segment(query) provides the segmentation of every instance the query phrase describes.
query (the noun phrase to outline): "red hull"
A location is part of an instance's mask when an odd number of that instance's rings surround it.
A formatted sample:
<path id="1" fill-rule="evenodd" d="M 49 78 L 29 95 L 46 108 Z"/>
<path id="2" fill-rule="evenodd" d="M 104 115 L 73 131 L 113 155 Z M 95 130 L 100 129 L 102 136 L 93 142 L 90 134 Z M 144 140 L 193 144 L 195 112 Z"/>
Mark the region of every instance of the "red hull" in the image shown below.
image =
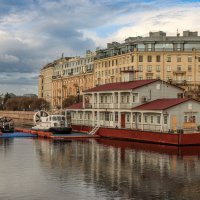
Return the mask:
<path id="1" fill-rule="evenodd" d="M 178 145 L 200 145 L 200 133 L 179 134 L 163 133 L 150 132 L 146 131 L 132 130 L 124 129 L 104 128 L 100 128 L 98 132 L 98 135 L 105 137 L 117 139 L 121 139 L 139 141 L 144 142 L 157 143 L 161 144 Z"/>
<path id="2" fill-rule="evenodd" d="M 200 145 L 200 133 L 193 133 L 185 134 L 187 133 L 181 134 L 163 133 L 159 133 L 147 131 L 124 129 L 106 128 L 100 127 L 97 133 L 95 133 L 102 137 L 117 139 L 126 140 L 141 141 L 139 142 L 155 143 L 164 144 L 181 146 L 188 145 Z M 73 129 L 81 131 L 81 130 L 90 132 L 88 131 L 92 130 L 92 129 L 86 126 L 72 126 Z"/>

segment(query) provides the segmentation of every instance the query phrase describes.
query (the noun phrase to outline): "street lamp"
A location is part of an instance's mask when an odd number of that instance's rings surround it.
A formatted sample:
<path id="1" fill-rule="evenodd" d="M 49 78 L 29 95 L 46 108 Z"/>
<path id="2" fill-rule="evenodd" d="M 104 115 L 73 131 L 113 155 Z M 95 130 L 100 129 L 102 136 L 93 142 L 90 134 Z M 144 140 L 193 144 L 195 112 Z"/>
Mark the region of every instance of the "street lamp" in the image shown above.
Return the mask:
<path id="1" fill-rule="evenodd" d="M 80 98 L 80 91 L 79 86 L 77 86 L 77 90 L 78 102 L 79 104 Z"/>
<path id="2" fill-rule="evenodd" d="M 76 94 L 78 98 L 77 100 L 79 104 L 80 98 L 80 89 L 77 83 L 73 85 L 76 87 Z"/>

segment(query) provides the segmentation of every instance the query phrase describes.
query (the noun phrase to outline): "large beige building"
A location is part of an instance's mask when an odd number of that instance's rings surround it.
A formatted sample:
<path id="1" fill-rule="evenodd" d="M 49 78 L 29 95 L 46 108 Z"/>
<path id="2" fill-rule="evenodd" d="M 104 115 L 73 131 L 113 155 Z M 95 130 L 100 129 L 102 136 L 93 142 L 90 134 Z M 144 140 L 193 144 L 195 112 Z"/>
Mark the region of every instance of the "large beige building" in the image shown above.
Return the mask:
<path id="1" fill-rule="evenodd" d="M 124 73 L 132 74 L 134 80 L 153 79 L 161 79 L 175 84 L 182 87 L 188 91 L 194 91 L 199 92 L 200 88 L 200 38 L 197 32 L 184 31 L 182 37 L 178 32 L 176 36 L 167 36 L 165 32 L 160 31 L 158 32 L 150 32 L 148 37 L 130 37 L 126 39 L 124 43 L 113 42 L 107 44 L 107 48 L 103 49 L 99 49 L 95 52 L 87 51 L 85 57 L 63 57 L 43 67 L 40 73 L 39 84 L 39 96 L 49 101 L 52 108 L 62 107 L 62 101 L 69 96 L 74 95 L 82 94 L 82 91 L 98 85 L 115 82 L 123 82 L 125 77 Z"/>
<path id="2" fill-rule="evenodd" d="M 38 96 L 39 98 L 43 98 L 44 99 L 50 103 L 51 102 L 52 92 L 52 78 L 54 71 L 54 63 L 50 63 L 46 65 L 41 69 L 39 77 L 38 86 Z"/>
<path id="3" fill-rule="evenodd" d="M 127 71 L 133 71 L 134 80 L 151 79 L 162 79 L 184 87 L 188 90 L 193 89 L 199 89 L 200 83 L 200 38 L 197 32 L 184 31 L 181 37 L 179 33 L 177 36 L 166 36 L 166 33 L 159 31 L 161 32 L 150 33 L 149 37 L 131 37 L 126 39 L 125 42 L 121 44 L 116 42 L 108 43 L 106 49 L 98 50 L 97 53 L 94 65 L 94 80 L 97 85 L 105 84 L 106 83 L 119 82 L 123 81 L 123 74 Z"/>
<path id="4" fill-rule="evenodd" d="M 56 78 L 53 78 L 52 83 L 52 102 L 51 104 L 53 108 L 62 108 L 62 104 L 63 100 L 70 96 L 74 96 L 81 95 L 84 90 L 91 88 L 94 86 L 93 81 L 93 72 L 85 72 L 87 73 L 82 73 L 78 75 L 75 75 L 70 77 L 66 77 L 60 76 Z"/>
<path id="5" fill-rule="evenodd" d="M 86 55 L 83 57 L 63 57 L 48 64 L 43 67 L 40 72 L 39 79 L 38 97 L 47 100 L 50 104 L 52 109 L 62 108 L 62 104 L 63 100 L 70 96 L 75 96 L 79 94 L 81 95 L 82 91 L 93 87 L 94 85 L 93 75 L 94 61 L 95 53 L 90 51 L 86 51 Z"/>

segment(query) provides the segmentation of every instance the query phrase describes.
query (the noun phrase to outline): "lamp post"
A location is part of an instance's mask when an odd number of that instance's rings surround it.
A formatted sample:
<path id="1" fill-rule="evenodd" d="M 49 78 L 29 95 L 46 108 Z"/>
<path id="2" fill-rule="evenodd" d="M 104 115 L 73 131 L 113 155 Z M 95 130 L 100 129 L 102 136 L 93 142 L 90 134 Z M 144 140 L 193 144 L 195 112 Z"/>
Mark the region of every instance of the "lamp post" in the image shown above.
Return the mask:
<path id="1" fill-rule="evenodd" d="M 77 90 L 78 102 L 79 104 L 80 98 L 80 91 L 79 86 L 77 86 Z"/>
<path id="2" fill-rule="evenodd" d="M 76 87 L 77 102 L 78 104 L 80 100 L 80 89 L 77 83 L 73 85 Z"/>

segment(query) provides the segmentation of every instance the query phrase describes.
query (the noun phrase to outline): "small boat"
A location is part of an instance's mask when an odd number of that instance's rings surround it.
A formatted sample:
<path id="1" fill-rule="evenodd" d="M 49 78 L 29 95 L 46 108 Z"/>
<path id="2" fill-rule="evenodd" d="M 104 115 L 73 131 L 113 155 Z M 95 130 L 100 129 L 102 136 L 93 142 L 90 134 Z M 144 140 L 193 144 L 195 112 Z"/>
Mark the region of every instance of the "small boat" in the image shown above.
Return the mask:
<path id="1" fill-rule="evenodd" d="M 5 133 L 13 133 L 14 131 L 14 122 L 12 118 L 6 117 L 0 117 L 0 132 Z"/>
<path id="2" fill-rule="evenodd" d="M 41 110 L 37 112 L 36 112 L 33 119 L 35 127 L 34 125 L 32 128 L 32 130 L 40 131 L 51 132 L 54 134 L 67 134 L 71 133 L 72 129 L 69 123 L 68 124 L 64 115 L 54 114 L 50 115 L 45 111 Z"/>

